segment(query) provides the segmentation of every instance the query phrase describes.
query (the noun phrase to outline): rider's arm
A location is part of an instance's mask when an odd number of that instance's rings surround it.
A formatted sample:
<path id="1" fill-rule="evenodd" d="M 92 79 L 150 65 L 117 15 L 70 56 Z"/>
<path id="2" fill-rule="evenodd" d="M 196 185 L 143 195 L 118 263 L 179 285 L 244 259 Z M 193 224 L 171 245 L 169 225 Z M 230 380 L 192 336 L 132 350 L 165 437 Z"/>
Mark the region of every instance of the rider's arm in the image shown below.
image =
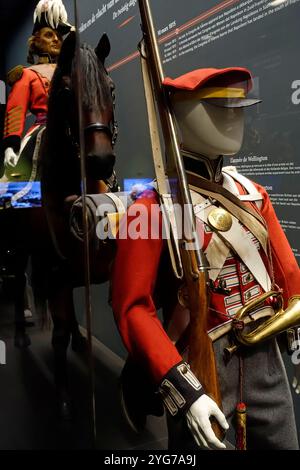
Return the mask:
<path id="1" fill-rule="evenodd" d="M 11 147 L 16 154 L 20 148 L 21 139 L 24 129 L 27 111 L 29 107 L 30 101 L 31 79 L 32 79 L 31 72 L 27 69 L 23 69 L 22 76 L 14 82 L 8 98 L 5 117 L 3 143 L 4 149 Z"/>

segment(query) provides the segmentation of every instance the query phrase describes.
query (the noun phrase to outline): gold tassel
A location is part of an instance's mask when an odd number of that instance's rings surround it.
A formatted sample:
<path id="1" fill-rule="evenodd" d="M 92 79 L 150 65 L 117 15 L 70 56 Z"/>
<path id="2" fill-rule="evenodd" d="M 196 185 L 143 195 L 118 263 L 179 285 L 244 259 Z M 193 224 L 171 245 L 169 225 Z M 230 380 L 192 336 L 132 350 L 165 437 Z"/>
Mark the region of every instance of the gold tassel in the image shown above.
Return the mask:
<path id="1" fill-rule="evenodd" d="M 246 450 L 246 418 L 247 416 L 246 411 L 246 407 L 245 403 L 241 402 L 236 405 L 236 450 Z"/>

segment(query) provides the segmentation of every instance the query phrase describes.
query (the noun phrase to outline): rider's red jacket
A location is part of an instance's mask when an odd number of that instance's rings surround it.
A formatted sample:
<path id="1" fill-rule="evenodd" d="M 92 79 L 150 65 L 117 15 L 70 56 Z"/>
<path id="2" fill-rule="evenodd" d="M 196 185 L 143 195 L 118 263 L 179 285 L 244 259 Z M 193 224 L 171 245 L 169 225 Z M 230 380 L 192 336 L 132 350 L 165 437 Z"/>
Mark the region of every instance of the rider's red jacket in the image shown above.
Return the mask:
<path id="1" fill-rule="evenodd" d="M 40 64 L 25 68 L 19 67 L 17 75 L 13 81 L 12 86 L 7 103 L 4 127 L 4 149 L 11 146 L 17 152 L 19 149 L 25 126 L 27 116 L 29 112 L 35 115 L 36 119 L 34 123 L 27 132 L 29 132 L 38 125 L 45 123 L 47 111 L 47 105 L 50 82 L 55 69 L 55 64 Z"/>

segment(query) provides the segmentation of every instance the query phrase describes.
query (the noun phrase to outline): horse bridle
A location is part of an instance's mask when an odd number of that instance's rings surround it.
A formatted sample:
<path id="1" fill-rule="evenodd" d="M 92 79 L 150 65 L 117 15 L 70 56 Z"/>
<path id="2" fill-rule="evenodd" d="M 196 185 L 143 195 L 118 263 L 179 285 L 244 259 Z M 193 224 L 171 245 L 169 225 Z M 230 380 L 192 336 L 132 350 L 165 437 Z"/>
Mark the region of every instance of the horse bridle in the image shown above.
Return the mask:
<path id="1" fill-rule="evenodd" d="M 111 93 L 113 105 L 113 114 L 112 119 L 108 125 L 104 124 L 100 122 L 92 122 L 87 125 L 83 130 L 85 136 L 88 132 L 102 132 L 108 135 L 111 140 L 112 145 L 114 148 L 118 135 L 118 123 L 115 117 L 115 95 L 112 89 Z M 67 123 L 66 131 L 69 138 L 71 137 L 72 145 L 78 149 L 79 149 L 79 143 L 76 139 L 72 133 L 70 123 Z M 71 89 L 67 86 L 65 86 L 63 91 L 67 91 L 71 92 Z"/>
<path id="2" fill-rule="evenodd" d="M 87 125 L 84 129 L 84 134 L 85 134 L 91 131 L 93 132 L 95 131 L 102 132 L 106 134 L 110 137 L 112 146 L 114 146 L 116 142 L 118 134 L 118 124 L 114 117 L 113 113 L 113 118 L 111 122 L 112 126 L 107 125 L 103 124 L 100 122 L 91 123 Z"/>
<path id="3" fill-rule="evenodd" d="M 112 119 L 109 125 L 102 124 L 101 122 L 97 122 L 88 124 L 84 129 L 84 134 L 85 134 L 91 131 L 94 132 L 94 131 L 103 132 L 107 134 L 110 137 L 112 146 L 114 146 L 116 142 L 118 135 L 118 123 L 116 119 L 115 118 L 115 97 L 114 88 L 111 89 L 111 94 L 113 106 L 113 114 Z M 108 76 L 108 73 L 105 68 L 106 75 L 107 74 Z"/>

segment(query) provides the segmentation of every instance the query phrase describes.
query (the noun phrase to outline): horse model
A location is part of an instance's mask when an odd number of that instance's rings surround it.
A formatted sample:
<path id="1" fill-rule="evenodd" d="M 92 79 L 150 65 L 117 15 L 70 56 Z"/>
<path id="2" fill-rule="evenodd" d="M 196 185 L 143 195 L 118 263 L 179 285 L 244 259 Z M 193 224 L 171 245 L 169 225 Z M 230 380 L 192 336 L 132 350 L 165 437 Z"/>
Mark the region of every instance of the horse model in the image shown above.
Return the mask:
<path id="1" fill-rule="evenodd" d="M 68 415 L 70 411 L 67 387 L 67 350 L 73 331 L 74 321 L 76 325 L 72 291 L 74 287 L 83 285 L 84 263 L 82 249 L 71 235 L 69 225 L 69 210 L 73 201 L 81 195 L 81 179 L 79 145 L 80 134 L 78 121 L 78 81 L 75 74 L 78 69 L 76 50 L 76 36 L 72 31 L 63 43 L 56 70 L 52 80 L 48 106 L 48 118 L 40 149 L 41 181 L 43 205 L 51 235 L 52 247 L 47 251 L 48 289 L 48 302 L 53 321 L 52 345 L 54 350 L 55 380 L 58 393 L 60 412 L 64 415 Z M 85 140 L 84 154 L 86 170 L 87 191 L 95 193 L 113 189 L 115 156 L 113 150 L 118 127 L 114 118 L 114 85 L 105 68 L 104 62 L 110 51 L 110 44 L 107 36 L 103 34 L 95 50 L 86 45 L 80 45 L 80 77 L 82 89 L 82 123 Z M 107 267 L 105 261 L 99 260 L 98 282 L 105 280 Z M 76 349 L 76 337 L 78 330 L 75 326 L 75 343 L 72 336 L 72 347 Z"/>

